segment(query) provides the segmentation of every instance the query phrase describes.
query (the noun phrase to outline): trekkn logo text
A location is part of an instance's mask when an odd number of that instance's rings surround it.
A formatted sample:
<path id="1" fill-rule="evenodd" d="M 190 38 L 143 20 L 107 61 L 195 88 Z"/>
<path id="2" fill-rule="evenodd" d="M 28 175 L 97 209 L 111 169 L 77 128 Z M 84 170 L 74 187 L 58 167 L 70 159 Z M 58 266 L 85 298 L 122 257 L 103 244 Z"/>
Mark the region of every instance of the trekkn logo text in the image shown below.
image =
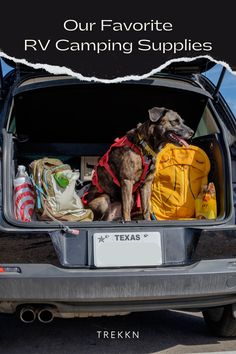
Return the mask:
<path id="1" fill-rule="evenodd" d="M 49 50 L 56 50 L 60 52 L 71 52 L 76 53 L 87 52 L 99 54 L 106 52 L 119 52 L 127 55 L 133 53 L 133 51 L 148 52 L 152 51 L 153 53 L 160 54 L 172 53 L 174 54 L 182 52 L 186 53 L 189 52 L 207 52 L 207 55 L 213 49 L 213 45 L 211 41 L 201 42 L 203 41 L 194 41 L 190 38 L 185 38 L 180 41 L 173 41 L 169 40 L 163 41 L 158 41 L 158 33 L 165 33 L 167 38 L 169 33 L 174 32 L 174 25 L 169 21 L 161 21 L 157 19 L 151 19 L 147 22 L 116 22 L 111 19 L 103 19 L 98 22 L 83 22 L 73 19 L 66 19 L 63 24 L 63 29 L 67 35 L 63 38 L 58 38 L 56 41 L 49 38 L 44 40 L 33 38 L 24 39 L 24 52 L 37 51 L 45 52 Z M 117 38 L 118 32 L 138 33 L 140 38 L 130 41 L 124 41 L 114 40 L 113 37 Z M 101 39 L 96 41 L 86 40 L 86 34 L 90 32 L 96 32 L 96 37 Z M 78 41 L 72 40 L 69 37 L 71 33 L 78 33 Z M 157 32 L 157 40 L 154 41 L 149 38 L 151 32 Z M 131 38 L 128 34 L 126 38 Z M 108 34 L 110 38 L 107 39 Z"/>
<path id="2" fill-rule="evenodd" d="M 100 339 L 138 339 L 140 338 L 140 334 L 139 331 L 126 330 L 122 330 L 118 331 L 116 330 L 113 330 L 109 331 L 97 331 L 97 338 Z"/>

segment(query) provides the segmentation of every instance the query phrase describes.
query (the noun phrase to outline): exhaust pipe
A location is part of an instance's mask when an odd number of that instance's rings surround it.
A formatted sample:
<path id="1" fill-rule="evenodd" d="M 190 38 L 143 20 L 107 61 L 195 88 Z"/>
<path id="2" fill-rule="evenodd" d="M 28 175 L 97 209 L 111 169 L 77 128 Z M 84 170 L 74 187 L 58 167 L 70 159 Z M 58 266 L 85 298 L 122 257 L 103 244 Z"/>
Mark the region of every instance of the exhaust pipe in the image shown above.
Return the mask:
<path id="1" fill-rule="evenodd" d="M 54 318 L 54 314 L 52 309 L 50 308 L 45 308 L 41 309 L 38 313 L 38 320 L 43 323 L 48 323 L 52 322 Z"/>
<path id="2" fill-rule="evenodd" d="M 34 321 L 36 318 L 36 313 L 34 309 L 30 307 L 26 307 L 22 308 L 19 315 L 22 322 L 26 323 L 30 323 L 34 322 Z"/>

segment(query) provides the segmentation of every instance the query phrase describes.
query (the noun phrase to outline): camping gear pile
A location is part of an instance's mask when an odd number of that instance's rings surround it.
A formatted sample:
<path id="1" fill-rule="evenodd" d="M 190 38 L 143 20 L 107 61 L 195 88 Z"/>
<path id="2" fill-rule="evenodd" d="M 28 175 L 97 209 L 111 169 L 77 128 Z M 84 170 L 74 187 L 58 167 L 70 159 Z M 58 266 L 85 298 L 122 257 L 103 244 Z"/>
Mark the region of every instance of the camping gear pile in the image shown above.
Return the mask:
<path id="1" fill-rule="evenodd" d="M 212 182 L 208 184 L 208 176 L 210 169 L 210 162 L 206 153 L 198 147 L 192 145 L 179 147 L 173 144 L 167 144 L 157 156 L 156 163 L 156 170 L 152 187 L 151 203 L 152 219 L 159 220 L 186 220 L 195 218 L 198 219 L 216 219 L 217 215 L 216 198 L 215 186 Z M 93 221 L 93 212 L 83 204 L 83 196 L 90 185 L 81 185 L 81 189 L 76 192 L 76 185 L 81 173 L 77 170 L 73 171 L 70 166 L 57 159 L 44 157 L 46 158 L 35 160 L 29 165 L 29 177 L 24 166 L 18 166 L 18 171 L 14 180 L 14 210 L 16 219 L 25 222 L 31 222 L 33 219 L 45 221 L 56 221 L 62 224 L 66 222 Z"/>

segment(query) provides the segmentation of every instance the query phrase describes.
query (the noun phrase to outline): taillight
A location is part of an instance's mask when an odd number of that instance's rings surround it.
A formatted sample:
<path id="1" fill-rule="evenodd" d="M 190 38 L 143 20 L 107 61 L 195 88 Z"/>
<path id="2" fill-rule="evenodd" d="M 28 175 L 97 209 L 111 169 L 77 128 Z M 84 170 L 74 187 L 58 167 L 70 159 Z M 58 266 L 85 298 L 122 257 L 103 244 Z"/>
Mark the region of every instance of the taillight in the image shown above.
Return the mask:
<path id="1" fill-rule="evenodd" d="M 11 266 L 8 266 L 4 267 L 0 267 L 0 274 L 3 273 L 21 273 L 21 269 L 18 267 Z"/>

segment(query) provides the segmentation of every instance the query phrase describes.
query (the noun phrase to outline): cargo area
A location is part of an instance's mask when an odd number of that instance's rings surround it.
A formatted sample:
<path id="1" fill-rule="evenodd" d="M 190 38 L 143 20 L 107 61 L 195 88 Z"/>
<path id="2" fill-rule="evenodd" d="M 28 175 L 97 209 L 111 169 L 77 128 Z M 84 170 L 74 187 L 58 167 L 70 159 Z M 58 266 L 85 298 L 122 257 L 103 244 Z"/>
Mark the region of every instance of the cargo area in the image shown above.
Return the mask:
<path id="1" fill-rule="evenodd" d="M 16 173 L 18 164 L 28 166 L 33 160 L 45 157 L 57 158 L 70 165 L 72 169 L 80 170 L 80 180 L 85 184 L 91 182 L 91 173 L 100 156 L 105 153 L 115 138 L 124 136 L 127 131 L 137 126 L 138 122 L 143 122 L 148 119 L 148 109 L 154 106 L 165 107 L 178 112 L 188 126 L 194 130 L 195 134 L 191 143 L 203 149 L 209 158 L 211 165 L 208 181 L 214 183 L 216 188 L 217 208 L 217 221 L 224 221 L 231 213 L 230 200 L 231 186 L 227 185 L 228 164 L 226 148 L 220 124 L 213 119 L 208 97 L 202 94 L 198 88 L 193 87 L 189 90 L 190 84 L 176 84 L 172 88 L 168 80 L 160 80 L 157 86 L 151 79 L 136 83 L 114 84 L 96 84 L 80 83 L 76 80 L 71 80 L 70 84 L 65 82 L 52 85 L 52 82 L 45 86 L 31 82 L 18 88 L 15 93 L 14 102 L 9 119 L 8 128 L 4 138 L 7 151 L 4 155 L 6 166 L 5 176 L 6 190 L 5 215 L 8 220 L 14 220 L 13 205 L 13 179 Z M 196 223 L 203 222 L 197 219 L 190 222 Z M 149 221 L 152 225 L 157 221 Z"/>

